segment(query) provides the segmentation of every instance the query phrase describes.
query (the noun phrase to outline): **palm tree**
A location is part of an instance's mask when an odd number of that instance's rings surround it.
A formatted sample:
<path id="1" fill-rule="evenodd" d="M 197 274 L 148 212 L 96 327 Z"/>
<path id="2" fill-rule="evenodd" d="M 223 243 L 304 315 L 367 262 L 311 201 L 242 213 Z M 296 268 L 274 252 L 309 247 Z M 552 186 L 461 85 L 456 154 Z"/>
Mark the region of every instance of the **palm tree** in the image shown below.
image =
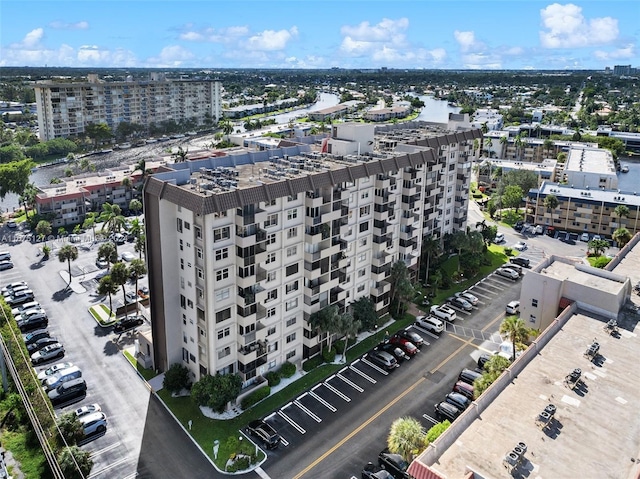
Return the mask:
<path id="1" fill-rule="evenodd" d="M 485 142 L 486 148 L 486 149 L 490 149 L 493 145 L 493 141 L 492 141 L 491 137 L 487 137 Z M 494 153 L 491 151 L 490 150 L 488 156 L 491 157 L 491 153 Z"/>
<path id="2" fill-rule="evenodd" d="M 130 201 L 129 206 L 129 210 L 133 211 L 135 213 L 134 214 L 138 215 L 140 211 L 141 211 L 143 206 L 141 201 L 135 198 Z"/>
<path id="3" fill-rule="evenodd" d="M 147 269 L 144 262 L 140 259 L 135 259 L 131 261 L 128 269 L 129 277 L 134 280 L 135 284 L 135 289 L 136 295 L 138 290 L 138 280 L 147 273 Z"/>
<path id="4" fill-rule="evenodd" d="M 520 155 L 519 153 L 521 148 L 522 148 L 523 143 L 522 138 L 519 133 L 518 135 L 515 136 L 514 140 L 514 144 L 516 148 L 516 157 L 519 157 Z"/>
<path id="5" fill-rule="evenodd" d="M 622 248 L 631 240 L 632 236 L 628 229 L 623 227 L 618 227 L 614 232 L 612 236 L 613 240 L 617 242 L 619 247 Z"/>
<path id="6" fill-rule="evenodd" d="M 482 135 L 480 139 L 480 145 L 479 156 L 482 156 L 484 149 L 484 135 L 488 133 L 489 129 L 487 123 L 488 122 L 482 122 L 480 130 L 481 128 Z"/>
<path id="7" fill-rule="evenodd" d="M 229 140 L 229 136 L 233 131 L 233 125 L 229 119 L 228 118 L 224 118 L 219 121 L 218 126 L 222 131 L 226 137 L 226 141 L 228 142 Z"/>
<path id="8" fill-rule="evenodd" d="M 110 275 L 112 280 L 117 286 L 121 286 L 122 288 L 124 304 L 127 305 L 126 296 L 125 285 L 129 278 L 129 273 L 126 264 L 122 262 L 118 262 L 113 265 Z"/>
<path id="9" fill-rule="evenodd" d="M 622 225 L 621 221 L 622 217 L 628 218 L 630 213 L 629 209 L 626 205 L 620 204 L 614 208 L 614 212 L 618 219 L 621 227 Z"/>
<path id="10" fill-rule="evenodd" d="M 43 238 L 45 242 L 45 247 L 46 245 L 46 237 L 50 235 L 52 231 L 51 225 L 48 221 L 44 220 L 40 220 L 37 224 L 35 229 L 38 236 Z"/>
<path id="11" fill-rule="evenodd" d="M 172 155 L 176 163 L 183 162 L 187 161 L 188 151 L 188 147 L 185 151 L 181 146 L 179 146 L 177 152 L 173 153 Z"/>
<path id="12" fill-rule="evenodd" d="M 38 190 L 34 183 L 28 183 L 19 198 L 19 202 L 24 204 L 25 208 L 25 215 L 28 219 L 28 214 L 29 208 L 33 209 L 33 214 L 36 215 L 35 206 L 35 202 L 37 193 L 38 195 Z"/>
<path id="13" fill-rule="evenodd" d="M 125 189 L 125 193 L 129 193 L 132 189 L 133 187 L 133 183 L 130 177 L 126 176 L 121 180 L 121 184 Z"/>
<path id="14" fill-rule="evenodd" d="M 116 204 L 104 203 L 102 206 L 103 211 L 99 218 L 104 222 L 102 229 L 103 233 L 105 230 L 112 234 L 117 233 L 123 230 L 125 226 L 125 219 L 122 215 L 121 208 Z M 116 249 L 117 251 L 117 244 Z"/>
<path id="15" fill-rule="evenodd" d="M 99 247 L 98 252 L 98 259 L 103 259 L 107 261 L 109 268 L 111 264 L 116 262 L 118 258 L 117 254 L 117 250 L 115 244 L 110 241 L 104 243 Z"/>
<path id="16" fill-rule="evenodd" d="M 550 194 L 545 197 L 543 203 L 547 210 L 547 212 L 551 213 L 558 207 L 559 203 L 559 202 L 558 198 L 554 195 Z"/>
<path id="17" fill-rule="evenodd" d="M 554 142 L 550 139 L 546 138 L 543 143 L 543 147 L 546 151 L 548 156 L 550 151 L 553 147 L 554 146 Z"/>
<path id="18" fill-rule="evenodd" d="M 344 347 L 342 355 L 343 359 L 343 362 L 346 362 L 346 351 L 348 343 L 349 338 L 356 335 L 362 326 L 361 321 L 355 320 L 351 314 L 346 313 L 340 316 L 339 328 L 339 332 L 344 336 Z"/>
<path id="19" fill-rule="evenodd" d="M 134 246 L 134 250 L 139 253 L 139 258 L 141 259 L 146 247 L 146 236 L 145 234 L 141 234 L 138 238 L 136 238 Z"/>
<path id="20" fill-rule="evenodd" d="M 94 240 L 95 242 L 96 238 L 95 226 L 97 218 L 97 214 L 93 212 L 90 212 L 85 215 L 85 219 L 82 225 L 83 229 L 92 228 L 93 234 L 93 242 Z"/>
<path id="21" fill-rule="evenodd" d="M 387 441 L 387 445 L 391 453 L 398 454 L 402 456 L 405 461 L 411 462 L 415 456 L 427 446 L 426 432 L 420 422 L 410 416 L 397 419 L 392 423 Z"/>
<path id="22" fill-rule="evenodd" d="M 525 342 L 531 334 L 530 328 L 527 328 L 523 320 L 516 316 L 508 316 L 503 321 L 500 327 L 500 333 L 507 334 L 512 344 L 513 349 L 512 356 L 512 361 L 515 361 L 516 355 L 516 344 Z"/>
<path id="23" fill-rule="evenodd" d="M 440 253 L 440 242 L 431 235 L 423 239 L 422 248 L 422 255 L 426 255 L 426 264 L 425 279 L 425 283 L 428 283 L 429 276 L 430 262 L 432 256 L 438 256 Z"/>
<path id="24" fill-rule="evenodd" d="M 106 275 L 100 279 L 97 290 L 98 294 L 103 295 L 101 296 L 107 295 L 109 298 L 109 308 L 111 312 L 113 310 L 112 305 L 112 295 L 118 292 L 119 285 L 115 283 L 112 279 L 110 275 Z"/>
<path id="25" fill-rule="evenodd" d="M 70 287 L 71 281 L 71 262 L 76 260 L 78 257 L 78 251 L 77 247 L 69 244 L 65 244 L 58 252 L 58 257 L 59 261 L 64 263 L 66 261 L 68 266 L 68 270 L 69 280 L 67 287 Z"/>
<path id="26" fill-rule="evenodd" d="M 503 157 L 504 158 L 506 154 L 506 147 L 508 144 L 508 137 L 506 136 L 501 136 L 499 142 L 502 146 L 502 153 L 501 157 Z"/>
<path id="27" fill-rule="evenodd" d="M 337 326 L 340 316 L 338 313 L 338 307 L 335 305 L 330 305 L 321 309 L 314 313 L 312 313 L 309 320 L 310 326 L 316 329 L 319 335 L 326 333 L 332 333 L 337 329 L 336 324 Z M 322 354 L 323 343 L 322 341 L 320 344 L 320 351 Z M 329 349 L 331 348 L 331 344 L 329 341 Z"/>

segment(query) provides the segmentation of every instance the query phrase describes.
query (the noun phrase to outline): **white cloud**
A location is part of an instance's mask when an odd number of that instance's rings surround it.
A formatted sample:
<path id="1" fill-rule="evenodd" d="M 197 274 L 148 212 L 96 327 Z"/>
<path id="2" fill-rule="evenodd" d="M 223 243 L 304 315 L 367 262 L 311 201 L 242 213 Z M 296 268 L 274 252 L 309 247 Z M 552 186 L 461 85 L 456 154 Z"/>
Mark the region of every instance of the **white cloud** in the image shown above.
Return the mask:
<path id="1" fill-rule="evenodd" d="M 404 39 L 404 32 L 409 28 L 409 21 L 406 17 L 395 20 L 384 18 L 381 22 L 375 25 L 371 25 L 365 21 L 356 26 L 350 26 L 346 25 L 341 28 L 341 33 L 344 37 L 352 39 L 356 41 L 369 42 L 388 42 L 401 34 Z"/>
<path id="2" fill-rule="evenodd" d="M 18 45 L 28 49 L 35 46 L 39 44 L 44 35 L 44 31 L 43 28 L 38 28 L 33 30 L 26 34 L 24 38 Z"/>
<path id="3" fill-rule="evenodd" d="M 170 45 L 163 48 L 158 56 L 151 57 L 145 60 L 145 64 L 150 67 L 166 67 L 168 68 L 184 66 L 194 59 L 195 55 L 190 50 L 178 45 Z"/>
<path id="4" fill-rule="evenodd" d="M 554 3 L 541 10 L 541 19 L 544 30 L 539 32 L 541 44 L 546 48 L 570 48 L 594 46 L 608 44 L 617 39 L 619 33 L 617 20 L 611 17 L 606 17 L 586 19 L 582 12 L 582 8 L 573 4 L 562 5 Z"/>
<path id="5" fill-rule="evenodd" d="M 477 40 L 476 40 L 474 31 L 459 31 L 454 31 L 454 36 L 459 45 L 462 52 L 478 52 L 483 50 L 486 48 L 485 44 Z"/>
<path id="6" fill-rule="evenodd" d="M 206 38 L 200 33 L 191 31 L 180 34 L 179 38 L 182 40 L 191 41 L 202 41 Z"/>
<path id="7" fill-rule="evenodd" d="M 245 47 L 247 50 L 260 51 L 273 51 L 285 49 L 287 45 L 290 41 L 298 36 L 298 30 L 295 26 L 287 30 L 281 30 L 277 31 L 271 30 L 266 30 L 250 37 L 246 40 Z"/>
<path id="8" fill-rule="evenodd" d="M 205 42 L 227 44 L 232 44 L 237 43 L 239 39 L 248 36 L 250 32 L 248 27 L 244 26 L 233 26 L 225 28 L 216 29 L 211 27 L 204 28 L 199 30 L 191 28 L 194 26 L 190 24 L 185 26 L 185 30 L 178 36 L 179 40 L 198 42 Z"/>
<path id="9" fill-rule="evenodd" d="M 70 23 L 59 21 L 54 21 L 49 23 L 49 27 L 53 29 L 74 30 L 87 30 L 89 27 L 89 23 L 85 21 L 82 21 L 74 23 Z"/>
<path id="10" fill-rule="evenodd" d="M 625 46 L 625 47 L 610 51 L 596 50 L 594 53 L 595 57 L 601 60 L 608 60 L 627 59 L 635 57 L 635 47 L 632 43 Z"/>

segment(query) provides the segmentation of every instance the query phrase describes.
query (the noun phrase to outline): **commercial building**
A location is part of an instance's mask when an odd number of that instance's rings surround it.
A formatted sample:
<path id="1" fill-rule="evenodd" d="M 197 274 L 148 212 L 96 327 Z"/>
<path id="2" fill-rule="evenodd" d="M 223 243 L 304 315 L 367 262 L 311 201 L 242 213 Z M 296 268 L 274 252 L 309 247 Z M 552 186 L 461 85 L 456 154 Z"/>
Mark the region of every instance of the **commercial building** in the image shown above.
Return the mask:
<path id="1" fill-rule="evenodd" d="M 180 122 L 193 119 L 198 125 L 204 123 L 206 119 L 217 121 L 221 116 L 221 83 L 207 78 L 193 80 L 167 79 L 163 73 L 151 73 L 149 81 L 128 81 L 110 82 L 100 81 L 95 73 L 88 75 L 88 82 L 74 83 L 62 83 L 49 80 L 34 84 L 37 108 L 39 135 L 41 140 L 85 134 L 85 127 L 90 124 L 106 123 L 113 131 L 123 122 L 141 125 L 145 127 L 165 121 Z"/>
<path id="2" fill-rule="evenodd" d="M 457 130 L 416 123 L 407 126 L 389 125 L 384 127 L 355 123 L 334 125 L 329 139 L 304 137 L 283 140 L 283 146 L 262 151 L 234 150 L 228 156 L 178 163 L 148 179 L 144 189 L 145 221 L 152 234 L 147 235 L 147 255 L 150 277 L 154 366 L 165 371 L 173 362 L 188 366 L 195 378 L 214 373 L 240 373 L 246 383 L 287 361 L 297 364 L 318 353 L 322 336 L 308 324 L 312 313 L 333 304 L 342 312 L 361 297 L 370 298 L 379 314 L 384 314 L 390 303 L 389 271 L 394 263 L 402 260 L 415 276 L 424 235 L 440 236 L 465 227 L 473 140 L 481 135 L 479 130 Z"/>

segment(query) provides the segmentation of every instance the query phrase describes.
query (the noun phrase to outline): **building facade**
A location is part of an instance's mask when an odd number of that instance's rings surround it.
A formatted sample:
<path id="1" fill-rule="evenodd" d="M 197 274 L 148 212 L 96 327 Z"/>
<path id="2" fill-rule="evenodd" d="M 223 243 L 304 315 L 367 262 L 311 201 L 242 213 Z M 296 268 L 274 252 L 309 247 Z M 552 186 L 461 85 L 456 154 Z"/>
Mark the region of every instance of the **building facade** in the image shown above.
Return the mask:
<path id="1" fill-rule="evenodd" d="M 218 81 L 206 79 L 200 80 L 178 80 L 166 79 L 162 73 L 152 73 L 149 81 L 101 82 L 95 74 L 88 75 L 88 82 L 78 83 L 56 83 L 49 81 L 36 83 L 35 88 L 39 133 L 41 140 L 78 135 L 83 135 L 88 124 L 106 123 L 114 132 L 119 123 L 125 122 L 145 126 L 170 120 L 177 122 L 188 120 L 194 120 L 201 125 L 207 117 L 216 122 L 221 116 L 221 85 Z"/>
<path id="2" fill-rule="evenodd" d="M 423 235 L 439 236 L 465 227 L 473 140 L 481 134 L 479 130 L 453 131 L 402 130 L 396 125 L 370 136 L 370 145 L 385 144 L 380 138 L 405 138 L 394 150 L 340 155 L 316 150 L 311 143 L 176 164 L 173 171 L 151 175 L 144 188 L 145 218 L 148 230 L 147 241 L 155 367 L 164 370 L 174 363 L 182 363 L 190 369 L 196 379 L 206 374 L 240 373 L 246 383 L 287 361 L 300 365 L 303 360 L 317 354 L 323 337 L 308 324 L 312 314 L 332 304 L 345 313 L 351 303 L 362 297 L 370 298 L 379 314 L 385 314 L 390 302 L 389 273 L 394 262 L 403 261 L 412 272 L 417 269 Z M 357 152 L 363 131 L 373 133 L 372 125 L 360 124 L 334 125 L 326 150 L 349 151 L 345 144 L 351 138 L 351 152 Z"/>

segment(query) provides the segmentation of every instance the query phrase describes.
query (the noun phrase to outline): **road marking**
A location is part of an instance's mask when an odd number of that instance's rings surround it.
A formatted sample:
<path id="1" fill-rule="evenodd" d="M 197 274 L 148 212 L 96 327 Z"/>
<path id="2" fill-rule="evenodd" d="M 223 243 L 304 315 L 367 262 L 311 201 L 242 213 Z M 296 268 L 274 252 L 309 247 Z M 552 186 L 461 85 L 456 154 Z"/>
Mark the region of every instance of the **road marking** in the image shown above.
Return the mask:
<path id="1" fill-rule="evenodd" d="M 309 393 L 310 396 L 314 398 L 328 409 L 333 412 L 336 412 L 337 410 L 336 408 L 326 401 L 312 390 Z M 320 385 L 316 386 L 317 387 Z"/>
<path id="2" fill-rule="evenodd" d="M 117 442 L 98 450 L 91 453 L 91 457 L 93 457 L 101 454 L 117 447 L 122 443 L 119 441 Z"/>
<path id="3" fill-rule="evenodd" d="M 326 381 L 322 383 L 322 384 L 335 394 L 340 397 L 347 402 L 351 402 L 351 398 L 350 398 L 334 387 Z M 335 377 L 335 375 L 331 377 Z"/>
<path id="4" fill-rule="evenodd" d="M 88 476 L 88 479 L 91 479 L 96 477 L 128 461 L 130 461 L 130 458 L 123 458 L 119 460 L 109 464 L 109 465 L 99 470 L 92 473 Z"/>
<path id="5" fill-rule="evenodd" d="M 361 362 L 368 365 L 379 372 L 384 375 L 388 375 L 388 372 L 382 369 L 370 361 L 363 358 Z"/>
<path id="6" fill-rule="evenodd" d="M 360 387 L 343 376 L 339 373 L 338 372 L 337 377 L 355 389 L 361 393 L 364 392 L 364 389 Z"/>
<path id="7" fill-rule="evenodd" d="M 271 479 L 269 475 L 260 467 L 258 466 L 254 471 L 263 479 Z"/>
<path id="8" fill-rule="evenodd" d="M 423 414 L 422 417 L 431 422 L 435 424 L 437 424 L 440 422 L 430 416 L 426 414 Z"/>
<path id="9" fill-rule="evenodd" d="M 306 430 L 304 429 L 300 426 L 294 421 L 290 418 L 281 410 L 279 410 L 278 413 L 281 417 L 296 429 L 302 434 L 306 434 Z M 292 403 L 289 403 L 285 408 L 286 407 Z"/>
<path id="10" fill-rule="evenodd" d="M 363 423 L 346 436 L 299 473 L 292 478 L 294 479 L 299 479 L 315 467 L 357 434 L 363 430 L 367 426 L 408 394 L 426 379 L 422 377 L 415 382 L 415 383 L 405 390 L 393 400 L 386 405 Z"/>
<path id="11" fill-rule="evenodd" d="M 421 333 L 426 334 L 435 339 L 439 339 L 439 336 L 419 326 L 414 324 L 413 327 L 421 332 Z"/>
<path id="12" fill-rule="evenodd" d="M 354 367 L 352 366 L 354 365 L 350 365 L 350 369 L 358 374 L 365 379 L 372 383 L 372 384 L 376 384 L 378 382 L 363 372 Z"/>
<path id="13" fill-rule="evenodd" d="M 305 406 L 298 401 L 299 400 L 294 400 L 293 403 L 295 405 L 304 412 L 317 422 L 319 423 L 323 420 L 320 418 L 312 412 Z"/>
<path id="14" fill-rule="evenodd" d="M 434 373 L 454 357 L 468 345 L 471 344 L 472 340 L 468 340 L 461 346 L 442 361 L 436 367 L 429 371 L 430 375 Z M 455 336 L 451 336 L 462 341 L 464 341 L 464 340 Z"/>

